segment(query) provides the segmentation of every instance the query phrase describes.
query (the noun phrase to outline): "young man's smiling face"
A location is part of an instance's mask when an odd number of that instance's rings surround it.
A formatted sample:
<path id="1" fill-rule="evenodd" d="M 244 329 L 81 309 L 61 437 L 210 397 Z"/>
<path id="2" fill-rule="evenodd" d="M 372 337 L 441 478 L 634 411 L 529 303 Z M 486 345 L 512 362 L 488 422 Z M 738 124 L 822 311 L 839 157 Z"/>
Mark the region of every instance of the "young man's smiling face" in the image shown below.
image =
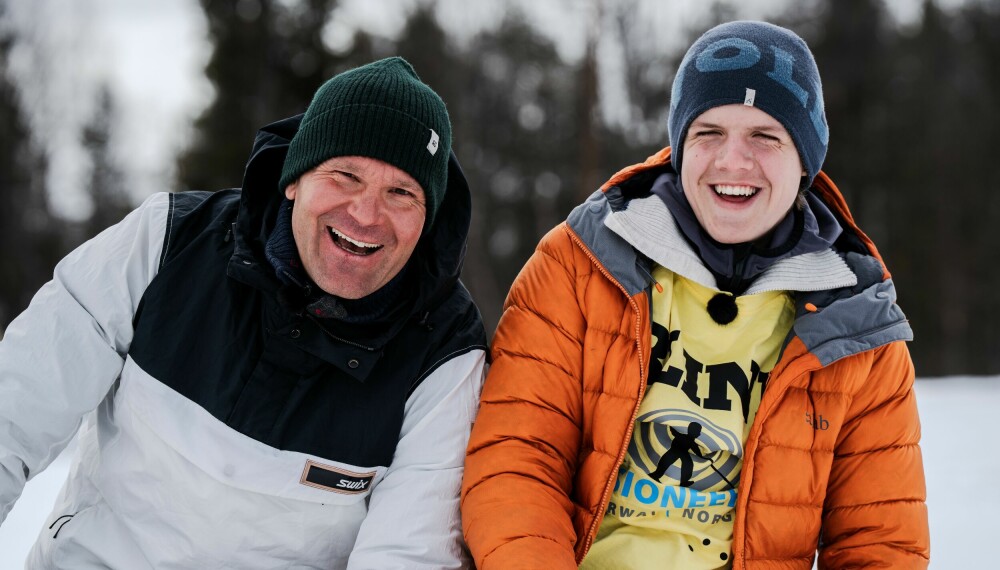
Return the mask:
<path id="1" fill-rule="evenodd" d="M 285 189 L 285 196 L 294 201 L 292 216 L 292 228 L 298 252 L 307 273 L 318 286 L 328 293 L 345 299 L 358 299 L 378 290 L 398 274 L 408 261 L 421 235 L 425 216 L 425 196 L 420 184 L 405 172 L 387 163 L 367 157 L 349 156 L 331 158 L 303 175 Z"/>
<path id="2" fill-rule="evenodd" d="M 795 201 L 804 171 L 795 145 L 787 130 L 774 118 L 760 109 L 739 104 L 714 107 L 699 115 L 690 125 L 684 141 L 681 180 L 684 192 L 700 224 L 712 238 L 721 243 L 732 244 L 754 241 L 771 231 L 787 214 Z"/>

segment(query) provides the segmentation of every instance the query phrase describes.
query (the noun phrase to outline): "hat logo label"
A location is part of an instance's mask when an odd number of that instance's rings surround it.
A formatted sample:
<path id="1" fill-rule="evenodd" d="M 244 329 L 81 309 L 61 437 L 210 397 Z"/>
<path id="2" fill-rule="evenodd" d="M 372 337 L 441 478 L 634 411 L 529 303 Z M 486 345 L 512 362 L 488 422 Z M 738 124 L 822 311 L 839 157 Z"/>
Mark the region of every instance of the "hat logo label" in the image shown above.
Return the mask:
<path id="1" fill-rule="evenodd" d="M 428 151 L 432 156 L 436 155 L 439 145 L 439 135 L 432 129 L 430 129 L 430 139 L 426 147 Z"/>
<path id="2" fill-rule="evenodd" d="M 746 93 L 744 103 L 745 106 L 753 107 L 754 105 L 756 92 L 754 89 L 746 88 Z"/>

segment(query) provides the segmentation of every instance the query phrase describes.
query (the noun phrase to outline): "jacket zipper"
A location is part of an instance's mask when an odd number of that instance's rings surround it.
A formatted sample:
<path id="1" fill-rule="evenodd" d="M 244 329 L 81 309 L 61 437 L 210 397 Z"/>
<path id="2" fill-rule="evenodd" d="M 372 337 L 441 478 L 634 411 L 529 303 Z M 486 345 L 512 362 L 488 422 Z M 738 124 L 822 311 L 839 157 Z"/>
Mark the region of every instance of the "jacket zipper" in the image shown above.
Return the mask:
<path id="1" fill-rule="evenodd" d="M 572 240 L 608 280 L 620 289 L 627 299 L 635 314 L 636 319 L 635 326 L 636 347 L 638 352 L 640 380 L 637 400 L 634 406 L 622 445 L 616 460 L 615 466 L 620 465 L 628 448 L 646 385 L 645 372 L 642 354 L 641 333 L 640 327 L 641 313 L 635 300 L 629 295 L 627 290 L 610 274 L 575 234 L 572 230 L 567 227 L 567 232 Z M 576 563 L 579 564 L 590 548 L 596 535 L 597 527 L 609 500 L 614 481 L 617 477 L 617 467 L 612 471 L 601 498 L 598 511 L 588 530 L 584 546 Z"/>
<path id="2" fill-rule="evenodd" d="M 749 246 L 745 249 L 741 247 L 734 248 L 734 263 L 732 275 L 729 277 L 727 286 L 725 290 L 736 296 L 743 292 L 740 290 L 744 283 L 743 273 L 745 269 L 747 261 L 750 256 L 750 251 Z"/>
<path id="3" fill-rule="evenodd" d="M 748 495 L 749 485 L 756 467 L 755 462 L 749 462 L 756 454 L 763 425 L 774 407 L 774 403 L 793 381 L 801 376 L 820 370 L 822 366 L 799 365 L 800 370 L 793 370 L 803 357 L 812 353 L 807 350 L 783 367 L 779 375 L 771 379 L 775 379 L 786 376 L 789 378 L 779 390 L 766 390 L 759 406 L 745 444 L 745 455 L 739 484 L 737 490 L 737 500 L 736 513 L 746 513 L 747 505 L 749 500 Z M 745 524 L 734 525 L 734 535 L 732 545 L 733 568 L 745 568 L 746 564 L 744 543 L 745 539 Z M 751 469 L 750 477 L 746 477 L 746 467 L 748 463 L 754 463 Z M 782 384 L 772 385 L 769 380 L 768 387 L 778 387 Z M 739 541 L 736 536 L 737 527 L 739 527 Z M 781 362 L 779 361 L 774 368 L 777 369 Z"/>

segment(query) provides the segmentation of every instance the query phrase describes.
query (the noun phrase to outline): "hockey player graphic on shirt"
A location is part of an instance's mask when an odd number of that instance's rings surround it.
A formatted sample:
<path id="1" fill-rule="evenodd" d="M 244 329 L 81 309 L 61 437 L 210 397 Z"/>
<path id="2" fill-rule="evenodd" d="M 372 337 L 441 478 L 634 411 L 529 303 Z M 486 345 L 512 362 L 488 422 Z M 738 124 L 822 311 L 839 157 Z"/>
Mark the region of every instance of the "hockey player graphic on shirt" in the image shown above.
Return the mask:
<path id="1" fill-rule="evenodd" d="M 668 427 L 672 437 L 671 446 L 666 453 L 661 456 L 657 464 L 657 468 L 650 474 L 651 478 L 658 482 L 665 473 L 667 469 L 677 461 L 680 461 L 681 476 L 679 486 L 684 487 L 689 487 L 693 484 L 691 477 L 693 470 L 693 460 L 690 454 L 695 453 L 700 459 L 705 459 L 700 450 L 697 439 L 703 429 L 699 422 L 691 421 L 688 426 L 686 435 L 672 427 Z"/>

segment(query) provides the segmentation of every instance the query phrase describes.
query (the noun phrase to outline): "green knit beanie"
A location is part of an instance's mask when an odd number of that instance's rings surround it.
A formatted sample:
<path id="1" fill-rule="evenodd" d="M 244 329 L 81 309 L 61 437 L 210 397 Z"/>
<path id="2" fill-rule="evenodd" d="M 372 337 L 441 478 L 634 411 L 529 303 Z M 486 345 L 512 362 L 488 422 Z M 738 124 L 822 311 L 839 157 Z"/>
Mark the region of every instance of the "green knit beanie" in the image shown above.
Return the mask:
<path id="1" fill-rule="evenodd" d="M 426 202 L 424 232 L 430 228 L 446 191 L 448 162 L 451 148 L 451 127 L 445 103 L 430 87 L 421 81 L 411 65 L 401 57 L 391 57 L 340 73 L 327 81 L 317 90 L 288 149 L 279 184 L 282 191 L 306 172 L 335 156 L 363 156 L 383 161 L 404 171 L 414 178 L 424 190 Z"/>

